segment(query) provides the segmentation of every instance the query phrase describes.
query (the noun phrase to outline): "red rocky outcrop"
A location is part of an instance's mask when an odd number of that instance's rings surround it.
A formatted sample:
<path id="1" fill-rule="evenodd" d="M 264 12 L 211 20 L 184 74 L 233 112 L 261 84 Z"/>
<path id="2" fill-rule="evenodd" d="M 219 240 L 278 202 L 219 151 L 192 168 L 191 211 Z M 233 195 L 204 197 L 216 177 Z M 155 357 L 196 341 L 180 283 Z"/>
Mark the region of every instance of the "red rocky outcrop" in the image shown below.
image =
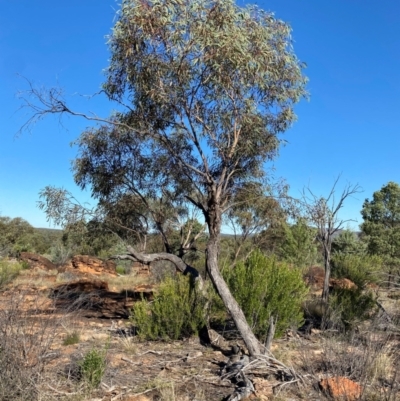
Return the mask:
<path id="1" fill-rule="evenodd" d="M 361 395 L 362 391 L 362 387 L 358 384 L 349 379 L 342 377 L 338 376 L 332 378 L 322 379 L 319 384 L 323 391 L 330 396 L 335 400 L 342 401 L 354 401 L 359 399 Z"/>

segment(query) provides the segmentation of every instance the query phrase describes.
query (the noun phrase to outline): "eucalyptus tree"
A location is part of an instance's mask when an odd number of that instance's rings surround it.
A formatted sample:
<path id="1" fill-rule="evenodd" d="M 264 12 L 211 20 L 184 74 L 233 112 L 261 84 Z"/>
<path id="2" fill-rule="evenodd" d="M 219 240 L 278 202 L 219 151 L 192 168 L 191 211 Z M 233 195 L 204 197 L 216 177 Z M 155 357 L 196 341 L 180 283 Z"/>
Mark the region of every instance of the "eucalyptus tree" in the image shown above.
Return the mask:
<path id="1" fill-rule="evenodd" d="M 280 140 L 279 135 L 289 128 L 296 118 L 292 107 L 306 94 L 303 66 L 292 49 L 291 30 L 287 24 L 255 6 L 238 7 L 233 0 L 123 0 L 116 23 L 109 38 L 111 56 L 103 90 L 110 100 L 119 103 L 118 111 L 108 119 L 86 114 L 86 119 L 98 121 L 99 125 L 85 130 L 77 141 L 79 154 L 73 165 L 75 180 L 82 188 L 88 187 L 99 201 L 114 199 L 128 193 L 139 197 L 156 218 L 152 203 L 159 199 L 166 205 L 186 205 L 201 212 L 208 231 L 206 258 L 209 276 L 235 322 L 251 354 L 260 353 L 260 347 L 236 301 L 232 296 L 218 269 L 218 255 L 222 218 L 232 205 L 236 193 L 249 184 L 262 182 L 266 175 L 265 163 L 277 156 Z M 33 107 L 32 121 L 49 113 L 65 113 L 81 115 L 70 109 L 56 89 L 45 93 L 31 89 L 37 101 Z M 129 247 L 132 257 L 148 261 L 150 257 Z M 157 229 L 162 231 L 165 221 L 162 212 Z"/>

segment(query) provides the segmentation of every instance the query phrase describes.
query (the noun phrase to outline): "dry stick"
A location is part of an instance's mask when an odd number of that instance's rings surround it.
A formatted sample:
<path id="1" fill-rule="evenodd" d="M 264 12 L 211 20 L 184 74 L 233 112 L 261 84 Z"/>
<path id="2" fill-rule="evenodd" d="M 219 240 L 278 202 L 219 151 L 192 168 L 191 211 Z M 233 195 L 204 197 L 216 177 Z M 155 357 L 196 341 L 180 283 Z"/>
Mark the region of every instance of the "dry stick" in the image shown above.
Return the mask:
<path id="1" fill-rule="evenodd" d="M 215 386 L 222 387 L 232 387 L 232 384 L 229 385 L 221 383 L 221 382 L 218 383 L 212 382 L 201 380 L 202 383 L 210 384 Z"/>
<path id="2" fill-rule="evenodd" d="M 141 365 L 141 363 L 140 362 L 136 363 L 129 359 L 130 358 L 122 357 L 121 360 L 122 360 L 136 366 L 137 365 Z"/>
<path id="3" fill-rule="evenodd" d="M 156 390 L 157 389 L 156 387 L 154 388 L 148 389 L 142 392 L 138 393 L 132 394 L 132 397 L 134 397 L 145 394 L 152 391 Z M 122 396 L 126 394 L 127 393 L 123 394 L 122 393 L 120 394 L 115 397 L 111 399 L 111 401 L 115 401 L 116 400 Z"/>
<path id="4" fill-rule="evenodd" d="M 138 356 L 142 356 L 146 354 L 150 353 L 158 355 L 161 355 L 165 352 L 150 350 L 147 351 L 143 353 L 138 355 Z"/>
<path id="5" fill-rule="evenodd" d="M 157 390 L 157 387 L 149 389 L 148 389 L 142 392 L 138 393 L 132 394 L 133 397 L 137 397 L 136 396 L 145 394 L 152 391 Z"/>
<path id="6" fill-rule="evenodd" d="M 295 379 L 297 380 L 293 380 L 289 382 L 285 382 L 277 385 L 273 387 L 273 389 L 278 388 L 277 394 L 275 395 L 278 395 L 283 387 L 287 385 L 292 384 L 298 382 L 299 382 L 300 379 Z"/>
<path id="7" fill-rule="evenodd" d="M 70 393 L 58 390 L 54 388 L 48 384 L 47 385 L 48 387 L 55 392 L 59 394 L 70 396 L 80 394 L 80 392 L 76 392 Z"/>

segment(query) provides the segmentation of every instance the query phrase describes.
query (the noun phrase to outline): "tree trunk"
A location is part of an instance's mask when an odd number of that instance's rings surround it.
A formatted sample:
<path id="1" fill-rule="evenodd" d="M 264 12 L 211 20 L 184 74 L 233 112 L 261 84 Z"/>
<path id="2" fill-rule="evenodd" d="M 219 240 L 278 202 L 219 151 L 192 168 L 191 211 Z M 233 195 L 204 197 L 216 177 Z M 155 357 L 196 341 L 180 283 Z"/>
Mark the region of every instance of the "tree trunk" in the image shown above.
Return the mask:
<path id="1" fill-rule="evenodd" d="M 322 297 L 323 301 L 327 302 L 329 297 L 329 286 L 331 271 L 331 254 L 330 250 L 327 245 L 324 245 L 324 267 L 325 271 L 324 282 Z"/>
<path id="2" fill-rule="evenodd" d="M 239 305 L 232 295 L 228 287 L 219 270 L 218 261 L 219 245 L 222 217 L 218 202 L 216 199 L 215 193 L 211 193 L 209 198 L 208 209 L 205 215 L 206 222 L 208 226 L 210 236 L 206 248 L 206 260 L 208 273 L 215 288 L 222 300 L 227 310 L 231 316 L 251 356 L 254 356 L 261 353 L 261 345 L 255 336 L 247 321 L 243 312 Z"/>
<path id="3" fill-rule="evenodd" d="M 273 339 L 275 334 L 276 328 L 276 320 L 273 315 L 271 315 L 269 321 L 269 325 L 267 337 L 266 341 L 265 346 L 266 351 L 270 352 L 270 351 L 272 344 Z"/>
<path id="4" fill-rule="evenodd" d="M 250 355 L 254 356 L 261 353 L 260 348 L 260 344 L 247 322 L 244 314 L 239 305 L 232 295 L 218 268 L 218 243 L 214 238 L 210 238 L 207 247 L 207 260 L 208 272 L 212 281 L 226 308 L 230 314 L 245 343 Z"/>

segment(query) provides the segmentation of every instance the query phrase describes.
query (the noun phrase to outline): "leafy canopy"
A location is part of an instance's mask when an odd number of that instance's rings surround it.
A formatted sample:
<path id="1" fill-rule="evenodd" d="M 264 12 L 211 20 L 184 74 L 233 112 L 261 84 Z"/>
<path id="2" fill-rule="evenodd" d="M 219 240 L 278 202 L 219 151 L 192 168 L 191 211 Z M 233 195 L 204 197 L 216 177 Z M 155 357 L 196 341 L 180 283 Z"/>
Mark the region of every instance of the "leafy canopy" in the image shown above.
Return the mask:
<path id="1" fill-rule="evenodd" d="M 103 89 L 109 98 L 120 103 L 124 108 L 112 116 L 111 123 L 86 130 L 77 141 L 80 153 L 73 166 L 76 182 L 83 188 L 90 185 L 93 196 L 101 201 L 116 201 L 128 193 L 134 193 L 151 211 L 151 200 L 161 199 L 166 209 L 186 200 L 200 208 L 207 218 L 211 198 L 224 210 L 237 189 L 264 176 L 264 162 L 276 155 L 279 143 L 277 135 L 287 129 L 294 120 L 293 105 L 306 95 L 305 87 L 306 79 L 302 74 L 303 64 L 297 60 L 292 48 L 289 26 L 268 13 L 254 6 L 240 8 L 231 0 L 124 0 L 122 4 L 118 20 L 109 39 L 111 59 Z"/>

